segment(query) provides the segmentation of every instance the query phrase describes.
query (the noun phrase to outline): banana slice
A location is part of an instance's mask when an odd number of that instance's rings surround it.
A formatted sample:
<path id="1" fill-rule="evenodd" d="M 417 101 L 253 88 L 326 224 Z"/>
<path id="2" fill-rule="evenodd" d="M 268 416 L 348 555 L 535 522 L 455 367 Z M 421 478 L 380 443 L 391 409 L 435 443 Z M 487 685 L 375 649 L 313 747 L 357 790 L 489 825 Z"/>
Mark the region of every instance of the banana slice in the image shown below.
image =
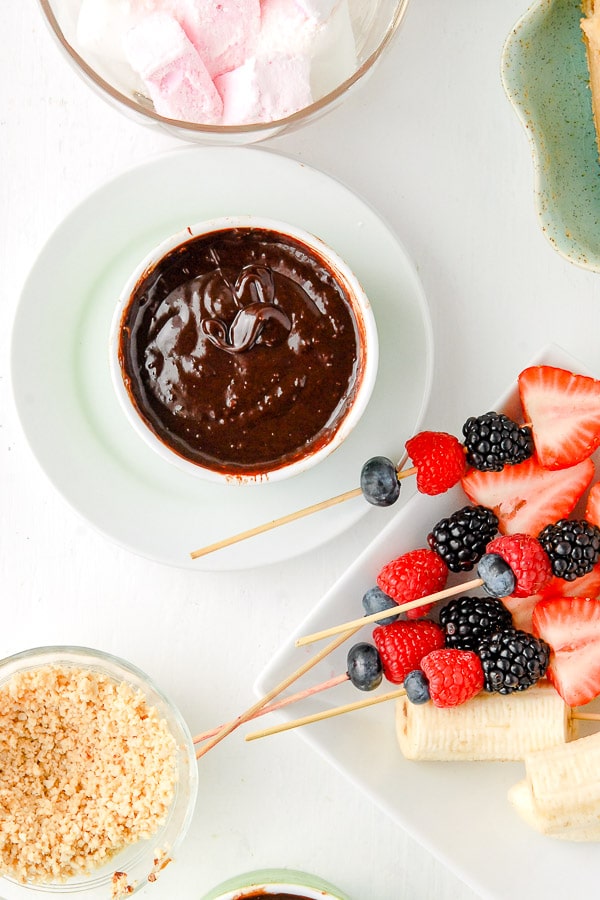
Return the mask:
<path id="1" fill-rule="evenodd" d="M 532 828 L 544 835 L 563 840 L 582 842 L 600 841 L 600 822 L 581 823 L 576 822 L 568 824 L 570 818 L 566 817 L 562 822 L 555 817 L 543 815 L 536 807 L 529 782 L 523 778 L 508 791 L 508 799 L 522 819 Z"/>
<path id="2" fill-rule="evenodd" d="M 555 821 L 558 827 L 578 825 L 585 826 L 595 823 L 600 825 L 600 732 L 545 751 L 528 755 L 525 760 L 526 774 L 536 809 L 540 814 Z"/>
<path id="3" fill-rule="evenodd" d="M 522 760 L 529 752 L 566 743 L 572 736 L 571 710 L 548 682 L 541 682 L 528 690 L 507 695 L 481 693 L 463 705 L 448 709 L 439 709 L 431 703 L 416 706 L 403 697 L 398 700 L 396 712 L 396 732 L 401 751 L 407 759 L 418 760 L 470 761 L 479 760 Z"/>
<path id="4" fill-rule="evenodd" d="M 509 790 L 509 800 L 527 823 L 540 832 L 559 838 L 576 841 L 600 841 L 600 732 L 562 745 L 529 754 L 525 757 L 526 778 Z"/>

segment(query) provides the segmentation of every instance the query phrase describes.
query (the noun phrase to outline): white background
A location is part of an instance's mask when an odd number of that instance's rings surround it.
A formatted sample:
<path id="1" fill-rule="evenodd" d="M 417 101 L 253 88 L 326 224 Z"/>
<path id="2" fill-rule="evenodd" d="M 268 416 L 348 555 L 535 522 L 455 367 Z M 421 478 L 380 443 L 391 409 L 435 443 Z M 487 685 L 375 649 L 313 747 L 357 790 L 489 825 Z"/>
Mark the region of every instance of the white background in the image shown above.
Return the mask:
<path id="1" fill-rule="evenodd" d="M 0 264 L 1 302 L 0 355 L 1 425 L 0 559 L 1 599 L 0 656 L 42 644 L 73 643 L 97 646 L 124 657 L 146 670 L 177 702 L 194 732 L 234 715 L 253 702 L 252 683 L 271 655 L 376 531 L 372 518 L 311 554 L 288 563 L 249 572 L 209 574 L 172 569 L 137 558 L 101 537 L 64 504 L 35 462 L 17 427 L 8 382 L 11 323 L 25 276 L 50 233 L 72 207 L 110 177 L 179 143 L 130 122 L 89 91 L 58 53 L 33 0 L 2 0 L 3 45 L 0 57 Z M 414 0 L 394 45 L 366 85 L 341 108 L 301 132 L 270 142 L 269 148 L 295 157 L 337 177 L 373 205 L 395 229 L 417 266 L 430 304 L 436 343 L 434 387 L 426 425 L 449 430 L 457 403 L 476 414 L 485 410 L 543 344 L 556 340 L 590 367 L 599 368 L 599 278 L 558 257 L 539 230 L 532 200 L 532 169 L 526 137 L 500 86 L 500 53 L 507 34 L 526 7 L 526 0 Z M 319 873 L 358 900 L 394 900 L 401 897 L 469 900 L 471 891 L 387 819 L 293 733 L 248 745 L 236 734 L 208 755 L 200 765 L 200 797 L 191 833 L 176 862 L 147 894 L 158 900 L 197 900 L 216 883 L 241 871 L 267 866 L 289 866 Z"/>

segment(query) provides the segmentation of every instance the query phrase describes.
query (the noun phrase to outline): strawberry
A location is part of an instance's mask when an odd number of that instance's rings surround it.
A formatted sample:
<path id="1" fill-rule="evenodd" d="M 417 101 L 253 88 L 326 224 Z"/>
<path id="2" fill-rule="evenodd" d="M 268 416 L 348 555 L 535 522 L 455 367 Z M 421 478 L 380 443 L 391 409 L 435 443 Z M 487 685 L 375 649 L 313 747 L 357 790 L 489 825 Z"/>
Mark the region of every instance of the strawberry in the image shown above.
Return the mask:
<path id="1" fill-rule="evenodd" d="M 456 485 L 466 470 L 466 462 L 465 449 L 456 437 L 444 432 L 422 431 L 407 441 L 405 445 L 412 462 L 417 469 L 416 481 L 418 491 L 432 496 L 442 493 Z"/>
<path id="2" fill-rule="evenodd" d="M 589 492 L 585 509 L 584 518 L 590 523 L 600 527 L 600 481 L 592 486 Z"/>
<path id="3" fill-rule="evenodd" d="M 600 381 L 555 367 L 541 365 L 527 368 L 519 376 L 518 381 L 520 398 L 525 417 L 531 424 L 536 453 L 540 464 L 546 468 L 555 469 L 572 466 L 589 457 L 600 445 Z"/>
<path id="4" fill-rule="evenodd" d="M 429 620 L 422 619 L 414 621 L 397 621 L 388 625 L 376 627 L 373 632 L 373 639 L 381 658 L 385 677 L 392 683 L 401 684 L 408 673 L 419 668 L 422 658 L 433 650 L 444 646 L 444 633 L 441 627 Z"/>
<path id="5" fill-rule="evenodd" d="M 552 567 L 547 554 L 537 539 L 529 535 L 523 534 L 512 534 L 495 538 L 486 546 L 486 553 L 493 553 L 499 555 L 510 565 L 516 580 L 516 585 L 512 596 L 519 597 L 525 597 L 542 590 L 552 577 Z"/>
<path id="6" fill-rule="evenodd" d="M 539 602 L 533 610 L 533 631 L 550 645 L 552 651 L 547 676 L 563 699 L 571 707 L 584 705 L 600 694 L 600 600 L 578 597 L 550 597 Z"/>
<path id="7" fill-rule="evenodd" d="M 483 689 L 484 677 L 482 665 L 478 656 L 472 651 L 447 648 L 432 651 L 421 660 L 421 668 L 428 681 L 429 692 L 432 702 L 436 707 L 443 708 L 453 707 L 463 703 L 470 699 Z"/>
<path id="8" fill-rule="evenodd" d="M 428 548 L 423 548 L 407 552 L 387 563 L 381 570 L 377 578 L 377 586 L 397 603 L 402 604 L 423 598 L 444 588 L 449 570 L 438 554 Z M 406 612 L 408 618 L 417 618 L 427 613 L 434 604 L 426 604 Z"/>
<path id="9" fill-rule="evenodd" d="M 525 598 L 519 598 L 514 596 L 503 598 L 502 602 L 512 614 L 514 626 L 518 629 L 532 632 L 532 616 L 535 606 L 543 599 L 564 596 L 597 598 L 600 594 L 600 562 L 595 565 L 591 572 L 572 581 L 568 582 L 561 578 L 554 576 L 542 591 Z"/>
<path id="10" fill-rule="evenodd" d="M 588 459 L 572 467 L 554 471 L 542 467 L 533 456 L 524 462 L 505 468 L 500 472 L 484 472 L 472 469 L 462 479 L 462 488 L 472 502 L 492 509 L 499 521 L 499 531 L 504 534 L 523 533 L 537 536 L 546 525 L 568 516 L 594 476 L 594 464 Z"/>

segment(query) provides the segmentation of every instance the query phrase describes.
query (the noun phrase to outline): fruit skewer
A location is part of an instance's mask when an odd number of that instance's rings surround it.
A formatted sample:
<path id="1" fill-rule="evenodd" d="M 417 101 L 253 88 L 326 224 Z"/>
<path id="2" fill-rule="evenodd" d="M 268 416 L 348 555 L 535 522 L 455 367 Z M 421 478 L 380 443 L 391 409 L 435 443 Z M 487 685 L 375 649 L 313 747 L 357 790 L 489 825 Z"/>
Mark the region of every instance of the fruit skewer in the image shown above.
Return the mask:
<path id="1" fill-rule="evenodd" d="M 484 587 L 490 596 L 497 599 L 513 595 L 519 575 L 513 571 L 510 564 L 499 553 L 485 553 L 480 559 L 477 570 L 479 577 L 443 589 L 405 603 L 398 604 L 392 611 L 397 614 L 429 606 L 439 601 L 469 591 Z M 318 632 L 301 637 L 296 640 L 296 647 L 304 646 L 351 629 L 377 622 L 390 616 L 390 608 L 386 608 L 347 623 L 329 627 Z M 535 544 L 535 539 L 519 535 Z"/>
<path id="2" fill-rule="evenodd" d="M 275 725 L 259 731 L 249 733 L 244 739 L 248 742 L 281 733 L 341 715 L 350 712 L 371 707 L 380 703 L 405 697 L 407 692 L 403 687 L 394 691 L 366 698 L 362 700 L 325 710 L 293 720 Z M 590 713 L 584 713 L 571 709 L 568 713 L 570 719 L 586 721 L 600 721 L 600 714 Z M 483 701 L 487 702 L 492 699 L 500 701 L 504 699 L 497 695 L 480 695 Z M 452 734 L 457 735 L 457 726 L 452 723 Z M 553 687 L 549 685 L 548 692 L 552 692 L 560 700 Z M 490 756 L 489 759 L 500 760 L 500 756 Z M 421 755 L 409 758 L 421 759 L 426 758 Z M 448 757 L 437 756 L 440 760 Z M 436 735 L 439 744 L 439 731 Z M 435 707 L 430 707 L 435 714 Z"/>
<path id="3" fill-rule="evenodd" d="M 275 702 L 264 705 L 249 717 L 253 719 L 347 682 L 362 692 L 370 692 L 379 687 L 384 677 L 384 669 L 390 661 L 390 652 L 385 651 L 385 663 L 378 647 L 373 644 L 362 641 L 353 645 L 348 652 L 346 662 L 346 671 L 310 688 L 304 689 Z M 439 625 L 432 622 L 407 623 L 407 646 L 403 655 L 403 667 L 402 674 L 418 665 L 422 657 L 432 650 L 443 646 L 443 632 Z M 232 725 L 237 728 L 238 718 L 226 724 L 202 733 L 192 739 L 195 745 L 211 738 Z M 392 665 L 390 665 L 391 681 L 397 682 Z M 314 665 L 314 660 L 310 660 L 309 669 Z M 321 653 L 316 661 L 324 658 Z M 342 641 L 335 641 L 337 647 Z M 304 665 L 302 672 L 308 670 Z M 299 677 L 295 672 L 293 678 Z"/>
<path id="4" fill-rule="evenodd" d="M 551 366 L 532 366 L 519 373 L 518 386 L 525 425 L 519 425 L 503 414 L 491 413 L 467 419 L 462 429 L 464 442 L 443 432 L 421 432 L 406 442 L 406 448 L 414 466 L 400 472 L 392 461 L 384 457 L 374 457 L 366 463 L 361 474 L 361 486 L 316 504 L 191 552 L 191 558 L 195 559 L 363 494 L 372 505 L 387 506 L 395 502 L 399 494 L 400 479 L 416 473 L 418 491 L 431 494 L 441 493 L 462 479 L 466 465 L 472 467 L 463 482 L 466 493 L 473 500 L 470 491 L 487 493 L 494 483 L 486 476 L 501 471 L 505 465 L 510 468 L 532 459 L 531 471 L 521 472 L 519 478 L 540 479 L 544 474 L 576 466 L 586 460 L 600 445 L 600 381 Z M 572 486 L 568 477 L 563 488 L 568 491 Z M 578 476 L 585 481 L 585 465 Z M 494 505 L 483 501 L 484 506 Z M 524 526 L 517 530 L 528 531 Z"/>
<path id="5" fill-rule="evenodd" d="M 288 722 L 246 735 L 245 740 L 251 741 L 316 722 L 351 712 L 402 697 L 406 693 L 403 687 L 380 695 L 367 698 L 307 716 Z"/>
<path id="6" fill-rule="evenodd" d="M 395 606 L 396 614 L 417 608 L 431 605 L 432 601 L 484 584 L 489 594 L 505 596 L 514 592 L 525 594 L 544 585 L 551 576 L 551 565 L 544 549 L 539 541 L 527 535 L 514 535 L 493 539 L 488 545 L 488 550 L 501 551 L 484 553 L 478 566 L 484 577 Z M 396 663 L 387 659 L 387 667 L 380 662 L 378 650 L 390 652 L 384 639 L 376 640 L 377 648 L 363 642 L 353 646 L 348 655 L 348 667 L 346 673 L 321 684 L 301 691 L 274 704 L 263 705 L 259 711 L 243 717 L 243 722 L 292 703 L 349 680 L 360 690 L 374 690 L 382 680 L 382 669 L 391 682 L 401 683 L 411 673 L 410 677 L 420 674 L 414 668 L 420 666 L 426 671 L 436 653 L 443 645 L 443 632 L 437 624 L 422 620 L 401 622 L 396 627 L 427 631 L 427 643 L 423 643 L 424 635 L 420 633 L 419 656 L 413 656 L 407 669 L 403 658 L 404 669 L 399 677 Z M 467 615 L 471 625 L 472 638 L 481 641 L 482 633 L 481 625 L 473 632 L 473 612 L 484 616 L 491 633 L 507 628 L 507 621 L 511 624 L 511 614 L 494 599 L 465 598 L 457 611 L 454 601 L 440 611 L 440 621 L 445 628 L 452 621 L 453 626 L 447 646 L 470 647 L 463 634 L 459 644 L 455 636 L 457 629 L 456 615 Z M 342 637 L 316 656 L 317 662 L 347 638 L 349 632 L 354 633 L 365 624 L 391 616 L 387 607 L 374 614 L 357 620 L 352 630 L 345 626 L 336 626 L 342 630 Z M 455 705 L 463 702 L 482 688 L 484 680 L 479 685 L 478 676 L 468 693 L 437 695 L 434 700 L 435 705 Z M 531 658 L 526 681 L 521 680 L 519 690 L 534 683 L 544 675 L 549 658 L 544 650 L 534 677 L 531 673 Z M 444 659 L 444 666 L 455 666 L 464 654 L 462 650 L 451 649 L 444 652 L 452 659 Z M 435 557 L 432 551 L 424 550 L 406 554 L 412 564 L 424 562 L 423 553 Z M 500 690 L 508 682 L 498 681 L 496 672 L 486 685 L 486 690 Z M 417 566 L 417 579 L 412 585 L 420 589 L 430 576 Z M 369 701 L 358 701 L 358 704 L 349 704 L 340 709 L 335 715 L 370 705 Z M 511 635 L 529 638 L 533 643 L 536 654 L 541 649 L 536 639 L 509 628 Z M 219 733 L 218 728 L 195 738 L 196 744 Z M 242 722 L 241 718 L 221 727 L 226 734 Z M 315 720 L 310 718 L 297 723 L 303 725 L 329 716 L 320 713 Z M 411 702 L 424 702 L 414 699 L 416 679 L 408 694 Z M 417 685 L 417 691 L 427 698 L 431 696 L 428 684 L 424 695 L 422 686 Z M 315 664 L 313 660 L 302 668 L 300 675 Z M 505 653 L 506 647 L 500 644 L 495 649 Z M 477 660 L 477 672 L 482 672 L 481 665 Z M 470 653 L 473 660 L 469 661 L 470 666 L 477 654 Z M 277 733 L 267 729 L 264 734 Z M 415 649 L 413 634 L 411 649 Z M 481 658 L 486 658 L 479 647 Z M 379 658 L 375 665 L 374 656 Z M 290 678 L 300 677 L 295 674 Z M 372 702 L 383 702 L 378 699 Z"/>
<path id="7" fill-rule="evenodd" d="M 493 428 L 506 439 L 510 436 L 513 463 L 531 455 L 533 444 L 528 426 L 519 426 L 505 416 L 494 413 L 468 420 L 463 429 L 466 443 L 462 444 L 457 438 L 444 432 L 422 431 L 406 442 L 406 451 L 414 465 L 403 470 L 387 457 L 379 456 L 372 457 L 363 465 L 360 476 L 360 486 L 328 499 L 226 538 L 191 552 L 189 557 L 196 559 L 312 514 L 321 511 L 362 495 L 372 505 L 379 507 L 391 506 L 398 499 L 402 480 L 415 474 L 419 491 L 431 495 L 442 493 L 454 486 L 465 473 L 468 464 L 487 465 L 474 448 L 476 435 L 481 447 L 481 428 L 485 429 L 487 434 Z M 492 454 L 496 468 L 508 460 L 508 454 L 499 450 L 499 440 L 488 454 L 488 468 Z"/>
<path id="8" fill-rule="evenodd" d="M 543 589 L 553 576 L 569 581 L 592 570 L 600 555 L 600 528 L 583 520 L 563 521 L 545 527 L 537 538 L 524 534 L 504 535 L 493 539 L 487 545 L 477 564 L 478 577 L 437 591 L 397 606 L 395 612 L 409 612 L 424 606 L 430 608 L 433 603 L 451 596 L 483 587 L 488 596 L 498 599 L 531 596 Z M 370 624 L 390 616 L 390 606 L 362 617 L 298 638 L 295 645 L 300 647 L 334 635 L 362 624 Z"/>
<path id="9" fill-rule="evenodd" d="M 347 668 L 345 672 L 317 685 L 298 692 L 273 703 L 269 703 L 256 711 L 250 718 L 255 718 L 281 708 L 348 681 L 360 690 L 369 691 L 376 689 L 381 683 L 383 676 L 383 667 L 381 658 L 376 647 L 363 641 L 352 646 L 347 655 Z M 198 744 L 218 734 L 223 730 L 231 725 L 237 726 L 237 719 L 222 725 L 194 737 L 193 743 Z"/>
<path id="10" fill-rule="evenodd" d="M 286 515 L 246 530 L 191 552 L 189 557 L 196 559 L 269 531 L 339 504 L 364 494 L 363 487 L 356 487 L 326 500 L 311 505 Z M 399 481 L 416 473 L 416 466 L 405 470 L 396 471 L 396 479 Z"/>
<path id="11" fill-rule="evenodd" d="M 492 598 L 506 597 L 512 594 L 526 596 L 543 587 L 553 575 L 550 560 L 540 541 L 528 535 L 509 535 L 491 540 L 478 564 L 479 578 L 419 597 L 406 603 L 393 605 L 395 615 L 415 609 L 429 607 L 438 600 L 482 586 Z M 348 623 L 299 639 L 298 644 L 309 643 L 334 633 L 340 636 L 244 714 L 211 733 L 212 740 L 198 751 L 198 758 L 210 749 L 237 727 L 257 715 L 276 696 L 292 683 L 365 625 L 390 617 L 390 607 L 386 608 Z M 429 555 L 427 569 L 431 569 L 431 559 L 436 559 L 443 573 L 446 567 L 431 550 L 418 550 L 405 555 L 413 565 L 418 562 L 415 573 L 417 577 L 412 586 L 418 589 L 427 583 L 432 573 L 423 569 L 423 554 Z M 300 699 L 332 685 L 326 684 L 299 693 L 295 699 Z M 587 564 L 593 565 L 598 555 L 598 541 L 594 556 Z M 286 705 L 295 700 L 289 699 L 278 706 Z M 372 690 L 377 684 L 366 689 Z"/>
<path id="12" fill-rule="evenodd" d="M 295 642 L 296 647 L 302 647 L 345 631 L 351 628 L 356 628 L 378 622 L 390 616 L 390 609 L 385 609 L 343 624 L 339 624 L 299 638 Z M 463 592 L 473 590 L 483 586 L 484 581 L 481 577 L 463 583 L 452 586 L 428 595 L 422 598 L 398 605 L 393 611 L 397 614 L 420 608 Z"/>

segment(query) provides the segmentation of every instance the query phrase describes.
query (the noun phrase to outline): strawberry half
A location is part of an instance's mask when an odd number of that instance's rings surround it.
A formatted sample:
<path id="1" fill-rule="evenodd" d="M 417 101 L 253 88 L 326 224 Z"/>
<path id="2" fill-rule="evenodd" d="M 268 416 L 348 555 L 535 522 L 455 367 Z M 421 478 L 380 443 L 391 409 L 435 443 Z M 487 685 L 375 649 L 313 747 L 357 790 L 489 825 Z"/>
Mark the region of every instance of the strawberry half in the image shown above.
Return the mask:
<path id="1" fill-rule="evenodd" d="M 535 606 L 543 599 L 566 596 L 596 598 L 600 596 L 600 562 L 593 567 L 592 571 L 570 582 L 554 576 L 542 591 L 525 598 L 511 596 L 502 599 L 502 603 L 510 612 L 512 616 L 514 627 L 521 630 L 532 632 L 532 616 Z"/>
<path id="2" fill-rule="evenodd" d="M 566 703 L 572 707 L 584 705 L 600 694 L 600 601 L 595 599 L 571 597 L 554 597 L 543 600 L 536 605 L 533 614 L 533 626 L 534 634 L 544 639 L 550 646 L 552 651 L 547 676 Z"/>
<path id="3" fill-rule="evenodd" d="M 592 486 L 589 492 L 585 509 L 584 518 L 590 523 L 600 527 L 600 481 Z"/>
<path id="4" fill-rule="evenodd" d="M 536 537 L 545 526 L 569 516 L 594 476 L 594 466 L 590 458 L 570 468 L 552 470 L 542 467 L 534 456 L 517 465 L 507 466 L 500 472 L 484 472 L 473 469 L 464 476 L 461 483 L 464 491 L 473 503 L 493 510 L 499 521 L 499 531 L 504 534 L 525 533 Z"/>
<path id="5" fill-rule="evenodd" d="M 527 368 L 519 376 L 518 381 L 521 403 L 526 420 L 530 422 L 537 456 L 541 466 L 553 469 L 572 466 L 589 457 L 600 445 L 600 381 L 559 368 L 541 365 Z"/>

